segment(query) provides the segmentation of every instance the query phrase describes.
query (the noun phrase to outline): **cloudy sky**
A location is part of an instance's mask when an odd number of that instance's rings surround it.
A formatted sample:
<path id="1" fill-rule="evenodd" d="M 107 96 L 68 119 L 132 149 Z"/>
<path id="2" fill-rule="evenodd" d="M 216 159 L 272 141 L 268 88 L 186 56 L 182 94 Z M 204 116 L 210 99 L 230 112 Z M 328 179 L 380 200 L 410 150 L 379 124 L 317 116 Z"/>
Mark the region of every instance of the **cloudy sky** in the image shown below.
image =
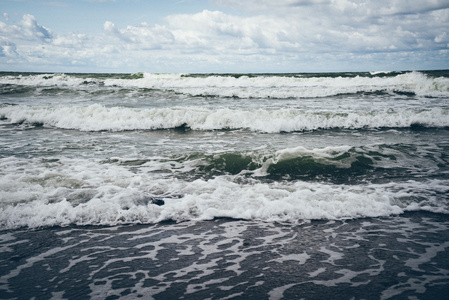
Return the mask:
<path id="1" fill-rule="evenodd" d="M 200 73 L 217 72 L 290 72 L 368 71 L 449 69 L 449 0 L 218 0 L 42 0 L 0 0 L 0 71 L 79 72 L 152 72 Z"/>

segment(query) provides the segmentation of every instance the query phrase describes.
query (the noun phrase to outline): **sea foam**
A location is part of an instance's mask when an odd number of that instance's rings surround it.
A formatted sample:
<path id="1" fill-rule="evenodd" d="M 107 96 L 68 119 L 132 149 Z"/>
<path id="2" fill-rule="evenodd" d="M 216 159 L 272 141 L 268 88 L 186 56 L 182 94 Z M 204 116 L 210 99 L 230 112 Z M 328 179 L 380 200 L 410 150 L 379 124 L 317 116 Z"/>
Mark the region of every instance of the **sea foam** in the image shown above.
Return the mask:
<path id="1" fill-rule="evenodd" d="M 56 86 L 88 89 L 100 86 L 113 87 L 154 89 L 167 90 L 194 96 L 209 96 L 251 98 L 306 98 L 325 97 L 344 94 L 351 94 L 365 92 L 395 92 L 412 93 L 420 96 L 445 97 L 449 96 L 449 78 L 443 77 L 431 77 L 419 72 L 410 72 L 394 76 L 378 77 L 355 76 L 351 77 L 332 76 L 328 77 L 263 75 L 251 76 L 221 76 L 215 75 L 193 76 L 182 74 L 158 74 L 146 73 L 133 79 L 115 78 L 92 78 L 63 74 L 42 74 L 23 76 L 0 76 L 0 84 L 11 84 L 42 87 Z"/>
<path id="2" fill-rule="evenodd" d="M 314 219 L 338 219 L 385 216 L 401 213 L 408 210 L 424 210 L 448 213 L 448 200 L 438 196 L 449 193 L 449 180 L 408 181 L 399 183 L 346 185 L 320 182 L 286 181 L 264 182 L 255 178 L 244 180 L 238 175 L 228 175 L 218 176 L 210 180 L 200 179 L 189 181 L 168 177 L 152 175 L 146 172 L 144 167 L 138 172 L 124 166 L 74 159 L 62 159 L 50 169 L 43 161 L 8 158 L 1 161 L 3 175 L 0 185 L 0 228 L 36 227 L 60 225 L 111 225 L 129 223 L 155 223 L 167 220 L 181 221 L 192 220 L 208 220 L 219 217 L 278 222 L 301 222 Z M 155 197 L 163 201 L 163 205 L 157 205 L 152 201 Z"/>
<path id="3" fill-rule="evenodd" d="M 170 197 L 164 198 L 164 205 L 142 204 L 129 200 L 141 195 L 143 191 L 136 192 L 133 188 L 104 187 L 98 188 L 97 195 L 84 203 L 76 205 L 63 198 L 59 201 L 51 202 L 40 200 L 1 207 L 1 228 L 35 227 L 60 225 L 64 226 L 73 224 L 82 225 L 111 225 L 127 223 L 155 223 L 167 220 L 181 221 L 192 220 L 208 220 L 219 217 L 278 222 L 301 222 L 314 219 L 333 219 L 387 216 L 401 213 L 407 210 L 427 210 L 448 213 L 447 207 L 427 205 L 414 202 L 407 205 L 402 204 L 399 197 L 392 192 L 393 185 L 350 186 L 299 182 L 288 184 L 266 184 L 240 185 L 231 181 L 224 177 L 218 177 L 210 181 L 198 180 L 188 183 L 173 183 L 178 188 L 177 193 L 181 192 L 185 194 L 181 199 Z"/>
<path id="4" fill-rule="evenodd" d="M 184 127 L 197 130 L 243 129 L 269 133 L 340 128 L 354 129 L 373 128 L 406 128 L 414 126 L 433 127 L 449 127 L 449 109 L 439 108 L 415 110 L 364 112 L 365 111 L 343 112 L 317 111 L 304 111 L 300 109 L 273 109 L 269 110 L 255 109 L 212 109 L 197 107 L 177 107 L 167 108 L 137 109 L 118 107 L 107 107 L 96 104 L 85 107 L 50 107 L 6 106 L 0 107 L 0 118 L 5 122 L 16 124 L 24 123 L 31 124 L 39 124 L 59 128 L 86 131 L 103 131 L 146 130 L 169 129 Z"/>

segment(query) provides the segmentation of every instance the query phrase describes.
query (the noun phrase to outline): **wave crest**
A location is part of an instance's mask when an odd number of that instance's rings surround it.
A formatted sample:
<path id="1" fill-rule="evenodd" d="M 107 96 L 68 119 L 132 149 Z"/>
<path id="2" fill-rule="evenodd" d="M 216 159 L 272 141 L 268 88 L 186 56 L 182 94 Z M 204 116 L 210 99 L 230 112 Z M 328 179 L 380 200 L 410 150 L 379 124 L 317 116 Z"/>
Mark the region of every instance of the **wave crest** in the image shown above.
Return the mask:
<path id="1" fill-rule="evenodd" d="M 211 109 L 192 107 L 185 107 L 142 109 L 135 109 L 119 107 L 106 107 L 96 104 L 85 107 L 34 107 L 17 105 L 0 107 L 0 119 L 13 124 L 37 124 L 66 129 L 72 129 L 84 131 L 115 131 L 138 130 L 150 130 L 182 128 L 189 128 L 193 130 L 230 130 L 242 129 L 254 131 L 271 133 L 343 128 L 348 129 L 395 128 L 426 127 L 449 127 L 449 110 L 442 108 L 415 110 L 367 112 L 339 112 L 319 111 L 313 112 L 294 109 L 263 110 Z"/>
<path id="2" fill-rule="evenodd" d="M 422 72 L 394 72 L 393 75 L 354 73 L 347 77 L 344 73 L 338 74 L 315 75 L 297 74 L 273 74 L 222 75 L 210 74 L 201 76 L 178 74 L 160 74 L 142 73 L 127 75 L 90 74 L 86 75 L 64 74 L 38 74 L 23 76 L 0 76 L 0 84 L 11 85 L 46 87 L 56 86 L 77 89 L 102 88 L 107 87 L 151 89 L 169 91 L 196 96 L 209 96 L 247 98 L 276 98 L 280 99 L 293 98 L 310 98 L 325 97 L 346 94 L 367 93 L 380 92 L 410 94 L 421 96 L 440 97 L 447 97 L 449 93 L 449 77 L 434 77 Z M 4 93 L 9 93 L 7 88 Z"/>

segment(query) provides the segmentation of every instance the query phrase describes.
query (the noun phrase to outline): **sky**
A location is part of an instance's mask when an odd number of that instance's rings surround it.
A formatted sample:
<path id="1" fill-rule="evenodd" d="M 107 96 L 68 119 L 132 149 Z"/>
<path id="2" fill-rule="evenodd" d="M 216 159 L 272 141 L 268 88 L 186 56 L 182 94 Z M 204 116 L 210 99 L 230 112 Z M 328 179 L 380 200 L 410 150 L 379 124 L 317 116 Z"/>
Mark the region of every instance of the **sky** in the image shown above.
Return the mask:
<path id="1" fill-rule="evenodd" d="M 63 72 L 134 73 L 138 72 L 167 73 L 276 73 L 417 70 L 449 69 L 449 0 L 233 0 L 54 0 L 0 0 L 0 71 L 39 72 Z"/>

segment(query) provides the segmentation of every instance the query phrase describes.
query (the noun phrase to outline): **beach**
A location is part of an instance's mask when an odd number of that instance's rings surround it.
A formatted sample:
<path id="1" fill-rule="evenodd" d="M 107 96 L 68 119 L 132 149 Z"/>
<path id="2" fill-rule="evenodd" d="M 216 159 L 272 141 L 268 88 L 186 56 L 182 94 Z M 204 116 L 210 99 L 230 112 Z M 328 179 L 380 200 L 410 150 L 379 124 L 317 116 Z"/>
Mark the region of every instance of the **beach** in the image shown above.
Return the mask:
<path id="1" fill-rule="evenodd" d="M 406 299 L 413 296 L 419 299 L 445 299 L 448 290 L 449 217 L 430 213 L 408 213 L 402 216 L 341 221 L 314 221 L 294 226 L 243 220 L 219 219 L 210 221 L 177 223 L 167 222 L 155 225 L 135 225 L 131 226 L 50 228 L 32 231 L 18 230 L 1 234 L 2 299 L 58 299 L 281 299 Z"/>

